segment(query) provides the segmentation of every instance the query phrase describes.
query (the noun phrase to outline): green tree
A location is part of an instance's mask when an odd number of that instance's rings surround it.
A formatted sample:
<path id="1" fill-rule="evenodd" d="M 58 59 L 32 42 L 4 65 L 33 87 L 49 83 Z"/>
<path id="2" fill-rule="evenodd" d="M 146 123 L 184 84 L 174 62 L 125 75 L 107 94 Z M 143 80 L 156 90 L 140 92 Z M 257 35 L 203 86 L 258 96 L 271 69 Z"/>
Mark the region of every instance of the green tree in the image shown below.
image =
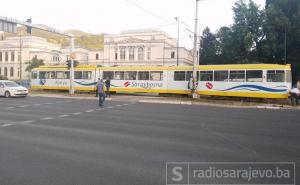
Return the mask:
<path id="1" fill-rule="evenodd" d="M 206 27 L 203 32 L 201 37 L 200 52 L 201 53 L 200 58 L 200 64 L 213 64 L 217 62 L 217 41 L 216 36 L 212 33 L 208 27 Z"/>
<path id="2" fill-rule="evenodd" d="M 44 64 L 44 60 L 42 59 L 38 59 L 36 56 L 32 58 L 31 61 L 30 60 L 27 64 L 29 65 L 26 67 L 26 71 L 31 72 L 31 70 L 40 66 L 43 66 Z"/>
<path id="3" fill-rule="evenodd" d="M 235 3 L 233 8 L 234 16 L 234 23 L 232 26 L 232 33 L 235 47 L 234 48 L 236 52 L 236 58 L 238 63 L 245 61 L 250 62 L 254 62 L 258 59 L 257 52 L 259 48 L 261 43 L 265 37 L 263 30 L 264 21 L 265 19 L 265 15 L 264 10 L 261 10 L 258 5 L 253 2 L 253 0 L 249 0 L 247 4 L 245 0 L 240 0 Z"/>

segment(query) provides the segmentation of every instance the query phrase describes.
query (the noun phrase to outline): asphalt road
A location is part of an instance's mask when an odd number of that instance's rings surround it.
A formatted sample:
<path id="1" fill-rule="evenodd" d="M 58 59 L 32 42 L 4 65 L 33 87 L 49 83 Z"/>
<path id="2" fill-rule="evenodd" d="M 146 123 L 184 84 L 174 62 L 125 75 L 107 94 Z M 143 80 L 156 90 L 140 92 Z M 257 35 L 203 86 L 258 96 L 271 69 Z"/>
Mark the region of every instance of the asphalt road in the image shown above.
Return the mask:
<path id="1" fill-rule="evenodd" d="M 273 110 L 251 109 L 218 108 L 212 107 L 137 103 L 128 101 L 108 101 L 103 108 L 97 107 L 97 100 L 60 99 L 56 98 L 26 97 L 28 98 L 0 98 L 0 185 L 131 185 L 166 184 L 166 162 L 296 162 L 300 163 L 300 112 L 295 110 Z M 295 170 L 299 172 L 298 165 Z"/>

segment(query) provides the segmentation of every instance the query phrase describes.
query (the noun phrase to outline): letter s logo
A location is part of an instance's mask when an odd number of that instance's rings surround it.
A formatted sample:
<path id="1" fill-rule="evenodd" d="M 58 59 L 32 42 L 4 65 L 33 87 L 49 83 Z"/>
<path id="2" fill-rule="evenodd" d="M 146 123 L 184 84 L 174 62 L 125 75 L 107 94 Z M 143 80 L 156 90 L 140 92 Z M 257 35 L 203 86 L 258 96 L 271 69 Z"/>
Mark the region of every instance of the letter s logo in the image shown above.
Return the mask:
<path id="1" fill-rule="evenodd" d="M 172 173 L 175 174 L 173 175 L 177 177 L 172 177 L 172 181 L 179 182 L 183 180 L 183 176 L 181 170 L 182 172 L 183 168 L 178 166 L 176 168 L 175 166 L 172 170 Z"/>

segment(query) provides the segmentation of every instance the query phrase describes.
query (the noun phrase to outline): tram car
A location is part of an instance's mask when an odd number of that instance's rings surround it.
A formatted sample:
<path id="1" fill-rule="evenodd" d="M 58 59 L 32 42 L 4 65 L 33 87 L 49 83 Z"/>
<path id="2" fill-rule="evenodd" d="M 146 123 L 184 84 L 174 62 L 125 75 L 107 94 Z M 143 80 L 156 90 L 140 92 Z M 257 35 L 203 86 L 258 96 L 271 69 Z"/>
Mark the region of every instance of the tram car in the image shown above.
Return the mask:
<path id="1" fill-rule="evenodd" d="M 223 96 L 248 97 L 261 98 L 288 98 L 289 92 L 291 88 L 291 65 L 265 64 L 237 64 L 235 65 L 201 65 L 196 67 L 197 71 L 197 87 L 196 92 L 200 95 Z M 95 86 L 98 78 L 106 80 L 111 79 L 111 87 L 110 91 L 114 92 L 149 93 L 172 94 L 191 94 L 190 88 L 193 66 L 176 66 L 154 67 L 107 67 L 85 66 L 77 66 L 74 72 L 74 86 L 76 91 L 95 91 Z M 31 89 L 68 90 L 70 85 L 70 74 L 68 68 L 63 66 L 42 66 L 32 70 L 31 77 Z"/>

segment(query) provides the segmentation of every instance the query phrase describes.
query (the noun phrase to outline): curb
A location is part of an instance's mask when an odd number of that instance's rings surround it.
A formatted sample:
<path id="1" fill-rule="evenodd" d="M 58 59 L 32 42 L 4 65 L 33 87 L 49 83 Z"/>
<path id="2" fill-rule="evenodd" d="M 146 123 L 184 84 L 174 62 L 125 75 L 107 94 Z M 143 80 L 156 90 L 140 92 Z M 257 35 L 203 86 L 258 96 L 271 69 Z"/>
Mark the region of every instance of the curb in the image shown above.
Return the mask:
<path id="1" fill-rule="evenodd" d="M 179 101 L 173 100 L 174 101 L 166 100 L 140 100 L 137 102 L 144 103 L 148 103 L 165 104 L 182 105 L 190 105 L 207 106 L 214 107 L 231 108 L 240 108 L 265 109 L 281 110 L 286 109 L 291 109 L 293 108 L 286 107 L 280 106 L 282 105 L 272 106 L 267 105 L 261 106 L 251 106 L 243 105 L 245 106 L 239 105 L 230 105 L 206 103 L 189 101 L 183 101 L 177 100 Z M 299 108 L 294 108 L 297 109 Z"/>

